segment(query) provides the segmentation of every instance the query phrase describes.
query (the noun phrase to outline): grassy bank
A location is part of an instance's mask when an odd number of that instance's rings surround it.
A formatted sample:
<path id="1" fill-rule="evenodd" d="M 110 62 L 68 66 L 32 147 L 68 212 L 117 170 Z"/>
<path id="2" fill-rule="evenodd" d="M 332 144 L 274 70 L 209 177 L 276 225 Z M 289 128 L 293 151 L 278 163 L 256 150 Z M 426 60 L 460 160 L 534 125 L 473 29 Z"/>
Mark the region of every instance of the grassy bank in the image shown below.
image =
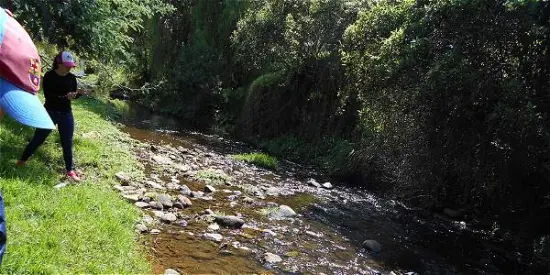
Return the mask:
<path id="1" fill-rule="evenodd" d="M 3 265 L 0 269 L 1 273 L 150 273 L 150 267 L 137 242 L 137 236 L 133 229 L 135 223 L 140 217 L 140 212 L 132 205 L 124 201 L 111 187 L 115 183 L 114 174 L 119 171 L 124 171 L 138 176 L 142 173 L 139 162 L 131 155 L 130 146 L 131 140 L 117 129 L 108 119 L 113 116 L 113 109 L 99 100 L 83 98 L 76 101 L 73 105 L 76 124 L 75 128 L 75 164 L 83 173 L 85 179 L 83 183 L 58 189 L 52 188 L 61 181 L 64 173 L 64 166 L 57 131 L 53 132 L 46 142 L 27 163 L 24 168 L 15 168 L 14 164 L 33 133 L 32 128 L 24 127 L 7 117 L 3 118 L 0 123 L 0 187 L 5 201 L 8 223 L 8 246 Z"/>

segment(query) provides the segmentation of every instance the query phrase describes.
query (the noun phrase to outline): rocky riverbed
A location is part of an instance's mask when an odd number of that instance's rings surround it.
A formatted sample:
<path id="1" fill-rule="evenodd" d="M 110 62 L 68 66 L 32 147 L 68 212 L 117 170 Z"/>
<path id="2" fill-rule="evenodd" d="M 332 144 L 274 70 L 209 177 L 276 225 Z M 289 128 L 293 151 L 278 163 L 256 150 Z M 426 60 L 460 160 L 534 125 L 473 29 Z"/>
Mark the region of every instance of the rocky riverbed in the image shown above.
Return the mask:
<path id="1" fill-rule="evenodd" d="M 231 154 L 222 154 L 207 146 L 182 142 L 174 144 L 152 144 L 146 142 L 135 148 L 135 154 L 145 164 L 147 175 L 145 179 L 135 179 L 123 173 L 117 173 L 120 185 L 114 186 L 127 200 L 143 210 L 143 220 L 136 225 L 136 230 L 143 234 L 146 245 L 150 250 L 156 273 L 169 269 L 183 273 L 237 272 L 244 273 L 288 272 L 293 273 L 347 273 L 368 274 L 385 269 L 377 262 L 375 254 L 380 252 L 380 245 L 373 239 L 365 245 L 366 249 L 354 245 L 336 230 L 329 230 L 320 223 L 304 217 L 302 213 L 315 205 L 329 202 L 338 196 L 339 192 L 330 182 L 319 182 L 313 178 L 297 179 L 299 166 L 288 163 L 284 165 L 283 172 L 274 172 L 234 159 Z"/>
<path id="2" fill-rule="evenodd" d="M 234 154 L 252 152 L 251 148 L 241 143 L 216 136 L 182 130 L 177 120 L 149 112 L 139 108 L 132 108 L 123 118 L 121 128 L 138 142 L 133 151 L 145 167 L 145 178 L 138 178 L 122 173 L 117 174 L 120 184 L 114 187 L 131 203 L 143 210 L 143 219 L 136 224 L 136 230 L 142 234 L 142 241 L 149 255 L 156 274 L 198 273 L 299 274 L 504 274 L 523 270 L 530 274 L 547 269 L 544 259 L 535 265 L 497 230 L 490 231 L 479 230 L 446 212 L 436 215 L 417 209 L 411 209 L 397 201 L 377 197 L 366 190 L 329 181 L 313 169 L 281 160 L 277 171 L 271 171 L 233 159 Z M 544 247 L 544 239 L 535 248 Z"/>

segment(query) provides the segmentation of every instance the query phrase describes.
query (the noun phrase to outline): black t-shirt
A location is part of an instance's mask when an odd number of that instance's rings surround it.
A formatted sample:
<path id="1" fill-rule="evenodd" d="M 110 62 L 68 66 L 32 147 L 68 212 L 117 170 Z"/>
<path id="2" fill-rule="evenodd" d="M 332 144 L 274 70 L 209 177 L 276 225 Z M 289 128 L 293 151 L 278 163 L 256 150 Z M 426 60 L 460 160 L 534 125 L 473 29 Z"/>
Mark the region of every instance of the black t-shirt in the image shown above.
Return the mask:
<path id="1" fill-rule="evenodd" d="M 58 75 L 55 71 L 51 70 L 45 74 L 42 82 L 45 99 L 44 107 L 48 110 L 61 111 L 71 111 L 71 103 L 69 98 L 67 98 L 67 94 L 71 92 L 75 92 L 77 89 L 77 83 L 76 78 L 73 74 L 69 73 L 67 75 L 63 76 Z"/>

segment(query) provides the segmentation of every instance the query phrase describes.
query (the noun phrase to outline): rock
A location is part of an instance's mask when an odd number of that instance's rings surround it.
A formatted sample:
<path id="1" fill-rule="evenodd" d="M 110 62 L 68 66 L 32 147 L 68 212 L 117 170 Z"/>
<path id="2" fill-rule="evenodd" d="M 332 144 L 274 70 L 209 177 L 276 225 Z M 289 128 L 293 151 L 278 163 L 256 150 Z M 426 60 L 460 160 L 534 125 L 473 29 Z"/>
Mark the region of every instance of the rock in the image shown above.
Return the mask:
<path id="1" fill-rule="evenodd" d="M 172 199 L 169 195 L 163 194 L 161 194 L 157 196 L 156 200 L 161 203 L 166 208 L 171 208 L 173 206 Z"/>
<path id="2" fill-rule="evenodd" d="M 179 202 L 184 206 L 182 207 L 188 207 L 192 206 L 192 203 L 190 199 L 183 195 L 178 195 L 178 197 L 177 197 Z"/>
<path id="3" fill-rule="evenodd" d="M 147 225 L 152 225 L 154 223 L 154 219 L 150 216 L 148 215 L 144 215 L 142 219 L 142 222 Z"/>
<path id="4" fill-rule="evenodd" d="M 179 209 L 183 209 L 185 208 L 183 204 L 182 203 L 178 201 L 178 202 L 173 203 L 173 207 Z"/>
<path id="5" fill-rule="evenodd" d="M 187 196 L 191 195 L 191 191 L 192 192 L 188 186 L 186 185 L 181 185 L 180 188 L 180 193 L 185 196 Z"/>
<path id="6" fill-rule="evenodd" d="M 156 210 L 151 212 L 153 213 L 155 217 L 160 218 L 164 217 L 165 213 L 164 215 L 164 212 Z"/>
<path id="7" fill-rule="evenodd" d="M 312 231 L 306 231 L 305 233 L 310 236 L 318 238 L 318 237 L 322 237 L 322 233 L 316 233 Z"/>
<path id="8" fill-rule="evenodd" d="M 150 201 L 152 202 L 149 202 L 149 206 L 154 209 L 161 210 L 165 209 L 164 208 L 162 204 L 162 203 L 154 201 Z"/>
<path id="9" fill-rule="evenodd" d="M 279 256 L 268 252 L 263 255 L 263 257 L 264 261 L 268 263 L 277 263 L 282 262 L 282 258 Z"/>
<path id="10" fill-rule="evenodd" d="M 137 224 L 135 227 L 138 232 L 143 233 L 148 231 L 147 225 L 146 227 L 145 225 L 140 223 L 141 224 Z"/>
<path id="11" fill-rule="evenodd" d="M 245 222 L 241 218 L 234 216 L 214 216 L 214 221 L 222 226 L 237 229 L 242 227 Z"/>
<path id="12" fill-rule="evenodd" d="M 131 202 L 135 202 L 139 201 L 139 195 L 135 194 L 131 195 L 123 195 L 124 198 Z"/>
<path id="13" fill-rule="evenodd" d="M 275 211 L 269 214 L 269 215 L 271 218 L 280 219 L 288 218 L 296 216 L 296 212 L 291 208 L 288 206 L 284 205 L 280 205 L 278 209 Z"/>
<path id="14" fill-rule="evenodd" d="M 171 190 L 176 190 L 180 189 L 180 185 L 176 183 L 172 182 L 166 184 L 166 189 Z"/>
<path id="15" fill-rule="evenodd" d="M 158 229 L 153 229 L 150 231 L 150 235 L 151 234 L 155 235 L 160 234 L 161 231 Z"/>
<path id="16" fill-rule="evenodd" d="M 306 182 L 310 185 L 318 188 L 321 187 L 321 183 L 320 185 L 315 179 L 311 178 Z"/>
<path id="17" fill-rule="evenodd" d="M 203 192 L 199 191 L 192 191 L 191 193 L 191 197 L 196 198 L 201 198 L 204 194 Z"/>
<path id="18" fill-rule="evenodd" d="M 186 227 L 188 226 L 188 222 L 185 220 L 180 220 L 182 221 L 178 222 L 178 225 L 182 227 Z"/>
<path id="19" fill-rule="evenodd" d="M 240 246 L 239 249 L 245 251 L 245 252 L 249 252 L 252 250 L 250 248 L 242 246 Z"/>
<path id="20" fill-rule="evenodd" d="M 113 188 L 120 192 L 122 192 L 126 191 L 123 186 L 119 185 L 115 185 L 114 187 L 113 185 Z"/>
<path id="21" fill-rule="evenodd" d="M 220 229 L 220 227 L 217 223 L 213 223 L 209 225 L 207 229 L 209 231 L 216 231 Z"/>
<path id="22" fill-rule="evenodd" d="M 329 189 L 333 188 L 333 186 L 330 182 L 326 182 L 322 184 L 323 187 L 327 189 Z"/>
<path id="23" fill-rule="evenodd" d="M 135 206 L 139 207 L 140 208 L 145 208 L 149 207 L 149 203 L 143 202 L 138 202 L 140 201 L 136 202 L 135 201 Z"/>
<path id="24" fill-rule="evenodd" d="M 130 181 L 130 179 L 124 172 L 120 171 L 115 174 L 115 177 L 120 181 L 122 185 L 129 185 Z"/>
<path id="25" fill-rule="evenodd" d="M 176 221 L 177 219 L 176 215 L 172 213 L 166 213 L 161 217 L 160 218 L 161 220 L 165 222 L 169 222 L 168 223 Z"/>
<path id="26" fill-rule="evenodd" d="M 230 202 L 229 206 L 233 208 L 234 207 L 238 205 L 238 203 L 234 201 Z"/>
<path id="27" fill-rule="evenodd" d="M 206 233 L 203 235 L 205 239 L 220 243 L 223 239 L 223 236 L 219 234 L 211 233 Z"/>
<path id="28" fill-rule="evenodd" d="M 373 240 L 365 240 L 362 245 L 363 245 L 364 248 L 371 252 L 376 253 L 380 253 L 381 249 L 381 246 L 377 241 Z"/>
<path id="29" fill-rule="evenodd" d="M 266 195 L 271 196 L 279 196 L 280 192 L 280 189 L 275 187 L 269 187 L 265 192 Z"/>
<path id="30" fill-rule="evenodd" d="M 171 269 L 167 269 L 164 271 L 164 275 L 180 275 L 180 273 L 175 270 Z"/>
<path id="31" fill-rule="evenodd" d="M 164 165 L 174 164 L 173 163 L 173 162 L 170 158 L 160 155 L 155 155 L 154 157 L 153 155 L 153 160 L 158 163 Z"/>
<path id="32" fill-rule="evenodd" d="M 180 170 L 179 171 L 184 173 L 190 171 L 191 169 L 191 167 L 187 165 L 177 164 L 173 166 L 176 170 Z"/>
<path id="33" fill-rule="evenodd" d="M 150 187 L 156 189 L 163 190 L 166 188 L 160 184 L 153 181 L 147 181 L 145 184 Z"/>
<path id="34" fill-rule="evenodd" d="M 238 195 L 233 195 L 235 194 L 227 196 L 227 198 L 229 201 L 233 201 L 237 199 L 238 197 Z"/>
<path id="35" fill-rule="evenodd" d="M 207 193 L 212 193 L 216 192 L 216 190 L 213 186 L 209 185 L 206 185 L 204 188 L 204 192 Z"/>
<path id="36" fill-rule="evenodd" d="M 233 192 L 233 191 L 228 189 L 224 189 L 221 191 L 227 194 L 232 194 Z"/>
<path id="37" fill-rule="evenodd" d="M 276 233 L 271 230 L 267 229 L 263 229 L 265 230 L 262 230 L 262 234 L 267 237 L 276 237 L 277 235 Z"/>

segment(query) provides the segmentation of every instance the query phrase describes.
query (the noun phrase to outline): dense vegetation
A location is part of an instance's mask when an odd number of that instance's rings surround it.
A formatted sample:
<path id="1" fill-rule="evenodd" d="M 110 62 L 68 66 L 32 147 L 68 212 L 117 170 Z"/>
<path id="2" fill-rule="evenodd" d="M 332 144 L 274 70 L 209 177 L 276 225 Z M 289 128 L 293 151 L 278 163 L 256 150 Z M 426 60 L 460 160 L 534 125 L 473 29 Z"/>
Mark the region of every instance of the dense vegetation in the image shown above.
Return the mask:
<path id="1" fill-rule="evenodd" d="M 528 240 L 549 232 L 545 226 L 550 220 L 550 5 L 549 1 L 515 0 L 476 1 L 472 0 L 416 1 L 271 0 L 175 1 L 166 0 L 28 1 L 4 1 L 25 21 L 37 39 L 69 47 L 92 60 L 89 71 L 98 75 L 105 90 L 123 85 L 142 89 L 132 90 L 131 97 L 147 107 L 176 115 L 193 126 L 209 126 L 255 143 L 272 152 L 318 165 L 331 174 L 377 190 L 415 205 L 426 207 L 459 209 L 469 218 L 487 222 L 486 227 L 513 229 Z"/>

